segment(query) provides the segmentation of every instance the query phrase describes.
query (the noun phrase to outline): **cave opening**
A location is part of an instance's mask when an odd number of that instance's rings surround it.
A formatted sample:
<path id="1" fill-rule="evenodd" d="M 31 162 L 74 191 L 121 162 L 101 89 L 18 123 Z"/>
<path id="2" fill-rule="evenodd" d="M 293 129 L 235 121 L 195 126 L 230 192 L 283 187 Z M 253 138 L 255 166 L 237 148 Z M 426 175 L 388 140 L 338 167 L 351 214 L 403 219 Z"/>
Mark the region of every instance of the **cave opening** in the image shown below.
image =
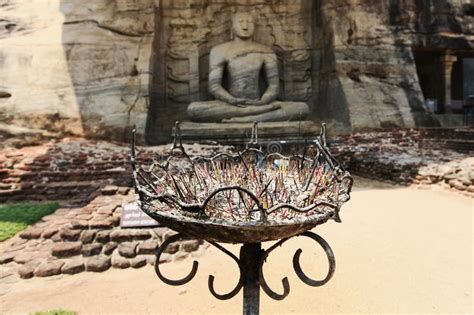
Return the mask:
<path id="1" fill-rule="evenodd" d="M 465 108 L 469 101 L 469 97 L 466 88 L 469 84 L 470 78 L 469 70 L 466 64 L 470 58 L 466 58 L 461 53 L 457 56 L 443 51 L 413 50 L 417 73 L 420 85 L 427 107 L 433 112 L 437 114 L 449 113 L 458 114 L 464 114 Z"/>
<path id="2" fill-rule="evenodd" d="M 441 60 L 442 52 L 422 51 L 414 51 L 415 63 L 420 86 L 426 103 L 429 109 L 435 113 L 439 113 L 443 112 L 444 106 L 444 91 L 443 70 L 443 66 Z"/>

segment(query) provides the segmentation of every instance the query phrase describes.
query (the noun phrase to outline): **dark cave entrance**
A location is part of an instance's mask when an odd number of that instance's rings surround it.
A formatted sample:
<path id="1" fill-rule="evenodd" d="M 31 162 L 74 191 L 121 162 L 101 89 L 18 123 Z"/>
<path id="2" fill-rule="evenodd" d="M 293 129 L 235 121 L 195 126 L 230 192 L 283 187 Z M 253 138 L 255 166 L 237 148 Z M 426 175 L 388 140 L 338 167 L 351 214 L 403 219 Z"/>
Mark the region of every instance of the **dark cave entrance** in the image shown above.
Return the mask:
<path id="1" fill-rule="evenodd" d="M 444 51 L 437 51 L 421 50 L 413 49 L 417 73 L 420 85 L 427 107 L 435 113 L 439 114 L 446 113 L 463 114 L 466 108 L 470 103 L 471 94 L 474 94 L 474 88 L 470 87 L 474 84 L 474 74 L 472 74 L 474 67 L 473 58 L 468 58 L 460 52 L 458 55 L 449 54 Z"/>
<path id="2" fill-rule="evenodd" d="M 415 63 L 420 86 L 426 103 L 429 109 L 436 113 L 441 113 L 444 108 L 444 90 L 443 67 L 441 60 L 442 55 L 440 52 L 420 51 L 414 51 Z"/>

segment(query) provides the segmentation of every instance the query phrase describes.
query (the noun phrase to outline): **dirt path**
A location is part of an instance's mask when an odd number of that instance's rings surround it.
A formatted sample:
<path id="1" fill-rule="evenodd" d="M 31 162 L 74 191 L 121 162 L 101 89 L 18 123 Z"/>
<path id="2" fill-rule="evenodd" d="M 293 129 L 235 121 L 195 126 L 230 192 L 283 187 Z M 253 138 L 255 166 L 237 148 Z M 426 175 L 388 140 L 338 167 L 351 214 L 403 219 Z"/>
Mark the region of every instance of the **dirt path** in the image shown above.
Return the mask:
<path id="1" fill-rule="evenodd" d="M 365 185 L 362 180 L 362 188 L 356 189 L 350 203 L 343 208 L 342 214 L 343 224 L 331 222 L 314 230 L 326 239 L 332 247 L 336 256 L 336 274 L 329 283 L 319 288 L 307 287 L 299 281 L 291 267 L 292 255 L 297 248 L 303 248 L 302 264 L 307 274 L 316 277 L 324 274 L 327 263 L 319 257 L 320 252 L 313 249 L 312 241 L 301 237 L 291 241 L 272 255 L 265 267 L 266 279 L 275 291 L 282 292 L 281 278 L 288 275 L 291 289 L 290 295 L 283 301 L 273 301 L 261 292 L 261 314 L 284 313 L 368 313 L 372 314 L 393 313 L 413 313 L 438 314 L 459 313 L 472 314 L 473 246 L 473 199 L 434 187 L 429 189 L 403 188 L 393 188 L 389 186 Z M 229 301 L 218 301 L 212 297 L 207 288 L 207 276 L 213 273 L 216 277 L 216 289 L 223 293 L 233 288 L 237 280 L 237 269 L 229 258 L 210 247 L 200 259 L 200 268 L 195 279 L 183 287 L 171 287 L 160 282 L 151 267 L 135 270 L 110 270 L 101 274 L 83 273 L 77 275 L 30 279 L 13 283 L 8 286 L 8 292 L 0 297 L 0 314 L 25 313 L 56 308 L 75 310 L 81 314 L 120 313 L 146 314 L 241 313 L 241 294 Z M 187 260 L 162 266 L 163 272 L 177 277 L 188 272 L 192 261 Z M 237 253 L 239 246 L 227 246 Z"/>

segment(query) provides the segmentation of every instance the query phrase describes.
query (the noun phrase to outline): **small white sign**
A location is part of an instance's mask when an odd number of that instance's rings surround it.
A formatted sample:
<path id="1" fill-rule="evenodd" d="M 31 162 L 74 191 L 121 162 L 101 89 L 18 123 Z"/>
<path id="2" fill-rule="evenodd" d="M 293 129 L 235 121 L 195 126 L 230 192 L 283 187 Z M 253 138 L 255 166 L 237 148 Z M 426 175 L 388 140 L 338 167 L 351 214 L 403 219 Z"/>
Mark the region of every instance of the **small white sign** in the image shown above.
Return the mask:
<path id="1" fill-rule="evenodd" d="M 121 220 L 120 224 L 122 228 L 143 227 L 154 227 L 159 226 L 159 223 L 150 217 L 141 210 L 137 202 L 122 204 L 122 210 Z"/>

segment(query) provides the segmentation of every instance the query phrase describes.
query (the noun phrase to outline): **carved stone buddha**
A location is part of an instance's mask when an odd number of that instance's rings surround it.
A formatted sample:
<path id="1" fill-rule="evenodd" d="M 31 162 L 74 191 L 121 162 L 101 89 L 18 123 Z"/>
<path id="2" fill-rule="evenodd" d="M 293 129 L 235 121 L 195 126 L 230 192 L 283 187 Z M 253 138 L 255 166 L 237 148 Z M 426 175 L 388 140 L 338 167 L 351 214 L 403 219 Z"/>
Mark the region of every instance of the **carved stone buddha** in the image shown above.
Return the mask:
<path id="1" fill-rule="evenodd" d="M 255 29 L 254 17 L 248 13 L 236 13 L 232 19 L 232 28 L 234 37 L 232 41 L 213 47 L 210 54 L 209 92 L 214 96 L 215 100 L 194 102 L 189 105 L 187 111 L 189 118 L 194 122 L 233 123 L 243 123 L 257 121 L 266 122 L 302 120 L 309 114 L 308 104 L 302 102 L 278 101 L 279 85 L 278 65 L 276 55 L 271 48 L 255 42 L 251 39 Z M 260 84 L 262 73 L 266 83 L 266 89 L 262 95 Z M 224 88 L 224 74 L 228 85 L 228 89 Z"/>

